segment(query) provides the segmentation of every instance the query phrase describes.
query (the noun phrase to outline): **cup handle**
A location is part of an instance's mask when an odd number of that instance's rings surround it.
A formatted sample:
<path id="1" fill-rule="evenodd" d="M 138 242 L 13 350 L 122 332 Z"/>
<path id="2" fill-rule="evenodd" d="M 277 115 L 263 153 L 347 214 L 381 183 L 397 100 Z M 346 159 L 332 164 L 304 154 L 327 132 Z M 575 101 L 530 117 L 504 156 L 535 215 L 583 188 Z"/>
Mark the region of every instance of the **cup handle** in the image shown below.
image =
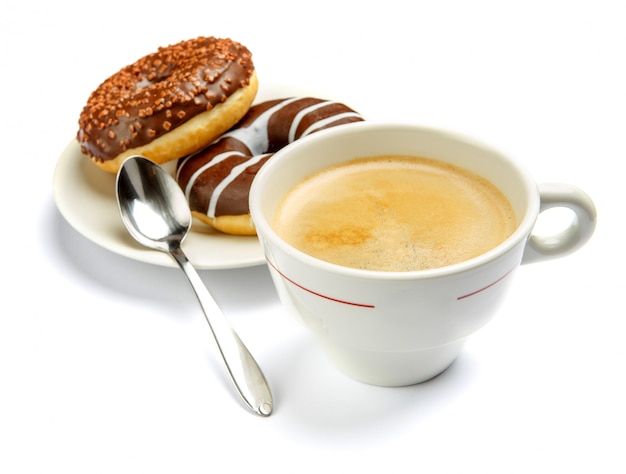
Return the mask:
<path id="1" fill-rule="evenodd" d="M 579 249 L 589 240 L 595 229 L 597 217 L 596 209 L 593 202 L 585 192 L 571 185 L 558 183 L 538 184 L 538 189 L 540 197 L 540 213 L 552 208 L 568 208 L 574 212 L 574 218 L 569 226 L 562 230 L 551 235 L 538 235 L 531 233 L 525 247 L 522 264 L 532 263 L 551 259 L 569 254 Z"/>

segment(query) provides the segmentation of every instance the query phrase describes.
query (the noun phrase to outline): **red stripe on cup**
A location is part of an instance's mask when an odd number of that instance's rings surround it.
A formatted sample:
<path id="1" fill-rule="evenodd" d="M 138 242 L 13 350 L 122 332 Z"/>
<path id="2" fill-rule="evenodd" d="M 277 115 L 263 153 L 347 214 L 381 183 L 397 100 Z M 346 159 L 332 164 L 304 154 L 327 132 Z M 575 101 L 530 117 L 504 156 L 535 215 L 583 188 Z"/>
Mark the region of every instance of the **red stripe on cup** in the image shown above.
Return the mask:
<path id="1" fill-rule="evenodd" d="M 457 297 L 457 300 L 461 300 L 475 295 L 484 291 L 495 285 L 501 281 L 509 275 L 514 269 L 514 268 L 510 270 L 504 275 L 495 281 L 488 285 L 480 289 L 464 295 L 462 296 Z"/>
<path id="2" fill-rule="evenodd" d="M 319 293 L 309 289 L 297 283 L 285 275 L 268 259 L 266 259 L 271 267 L 283 278 L 290 283 L 299 288 L 309 293 L 322 298 L 339 303 L 354 306 L 365 308 L 374 308 L 374 305 L 352 302 L 338 299 L 325 295 Z"/>

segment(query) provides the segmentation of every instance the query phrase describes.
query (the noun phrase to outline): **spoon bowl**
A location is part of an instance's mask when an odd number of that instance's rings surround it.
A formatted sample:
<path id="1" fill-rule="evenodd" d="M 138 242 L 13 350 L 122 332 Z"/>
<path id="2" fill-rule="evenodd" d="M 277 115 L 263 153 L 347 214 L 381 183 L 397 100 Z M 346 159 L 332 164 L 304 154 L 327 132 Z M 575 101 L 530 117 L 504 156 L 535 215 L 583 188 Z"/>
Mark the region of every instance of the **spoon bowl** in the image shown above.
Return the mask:
<path id="1" fill-rule="evenodd" d="M 122 221 L 133 238 L 146 247 L 169 253 L 186 275 L 198 299 L 232 381 L 245 404 L 258 415 L 267 416 L 271 414 L 273 406 L 272 396 L 267 382 L 260 368 L 248 350 L 232 328 L 202 280 L 183 252 L 181 246 L 191 227 L 191 213 L 185 197 L 177 182 L 161 167 L 145 157 L 133 156 L 126 159 L 118 172 L 116 183 L 116 195 Z"/>
<path id="2" fill-rule="evenodd" d="M 120 211 L 125 225 L 130 234 L 142 245 L 158 250 L 169 252 L 181 244 L 190 230 L 192 221 L 190 211 L 184 195 L 175 180 L 162 169 L 149 160 L 139 157 L 132 157 L 125 161 L 117 176 L 117 198 Z"/>

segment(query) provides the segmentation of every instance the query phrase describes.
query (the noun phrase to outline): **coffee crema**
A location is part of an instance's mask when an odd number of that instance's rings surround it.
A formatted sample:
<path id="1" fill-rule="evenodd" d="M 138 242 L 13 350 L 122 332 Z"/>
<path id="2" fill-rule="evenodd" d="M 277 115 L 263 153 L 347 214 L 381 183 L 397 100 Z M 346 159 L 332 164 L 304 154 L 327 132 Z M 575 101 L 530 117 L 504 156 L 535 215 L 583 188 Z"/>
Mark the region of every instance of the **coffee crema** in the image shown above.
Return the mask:
<path id="1" fill-rule="evenodd" d="M 376 271 L 411 271 L 437 268 L 461 262 L 482 254 L 497 246 L 513 233 L 516 226 L 515 214 L 508 200 L 497 187 L 487 180 L 473 173 L 450 164 L 430 159 L 404 156 L 379 156 L 354 160 L 324 169 L 296 184 L 281 201 L 273 220 L 273 229 L 290 245 L 314 257 L 343 266 Z"/>

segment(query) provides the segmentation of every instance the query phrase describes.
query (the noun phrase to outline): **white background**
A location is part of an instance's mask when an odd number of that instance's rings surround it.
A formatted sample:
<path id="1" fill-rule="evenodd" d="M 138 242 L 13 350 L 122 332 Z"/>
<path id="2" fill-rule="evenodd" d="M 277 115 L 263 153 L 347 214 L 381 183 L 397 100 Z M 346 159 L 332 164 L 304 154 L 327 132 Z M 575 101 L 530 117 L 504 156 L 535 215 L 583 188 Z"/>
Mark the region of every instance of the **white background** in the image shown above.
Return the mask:
<path id="1" fill-rule="evenodd" d="M 0 343 L 0 473 L 88 473 L 315 472 L 371 472 L 626 473 L 626 427 L 624 269 L 624 170 L 626 127 L 626 16 L 619 0 L 438 1 L 298 2 L 243 0 L 232 2 L 3 2 L 0 11 L 2 58 L 0 115 L 2 232 Z M 76 133 L 78 114 L 91 91 L 110 74 L 160 46 L 201 35 L 232 37 L 252 50 L 260 81 L 293 84 L 336 96 L 373 119 L 407 121 L 443 127 L 476 136 L 522 160 L 538 181 L 566 181 L 584 189 L 595 199 L 599 215 L 597 233 L 584 249 L 568 258 L 521 268 L 499 316 L 470 339 L 458 361 L 440 377 L 422 385 L 392 389 L 369 386 L 350 380 L 332 367 L 306 330 L 282 312 L 265 267 L 200 273 L 263 368 L 276 394 L 276 412 L 267 419 L 245 411 L 229 385 L 195 298 L 179 270 L 136 262 L 96 246 L 70 227 L 56 209 L 52 195 L 52 177 L 58 156 Z"/>

